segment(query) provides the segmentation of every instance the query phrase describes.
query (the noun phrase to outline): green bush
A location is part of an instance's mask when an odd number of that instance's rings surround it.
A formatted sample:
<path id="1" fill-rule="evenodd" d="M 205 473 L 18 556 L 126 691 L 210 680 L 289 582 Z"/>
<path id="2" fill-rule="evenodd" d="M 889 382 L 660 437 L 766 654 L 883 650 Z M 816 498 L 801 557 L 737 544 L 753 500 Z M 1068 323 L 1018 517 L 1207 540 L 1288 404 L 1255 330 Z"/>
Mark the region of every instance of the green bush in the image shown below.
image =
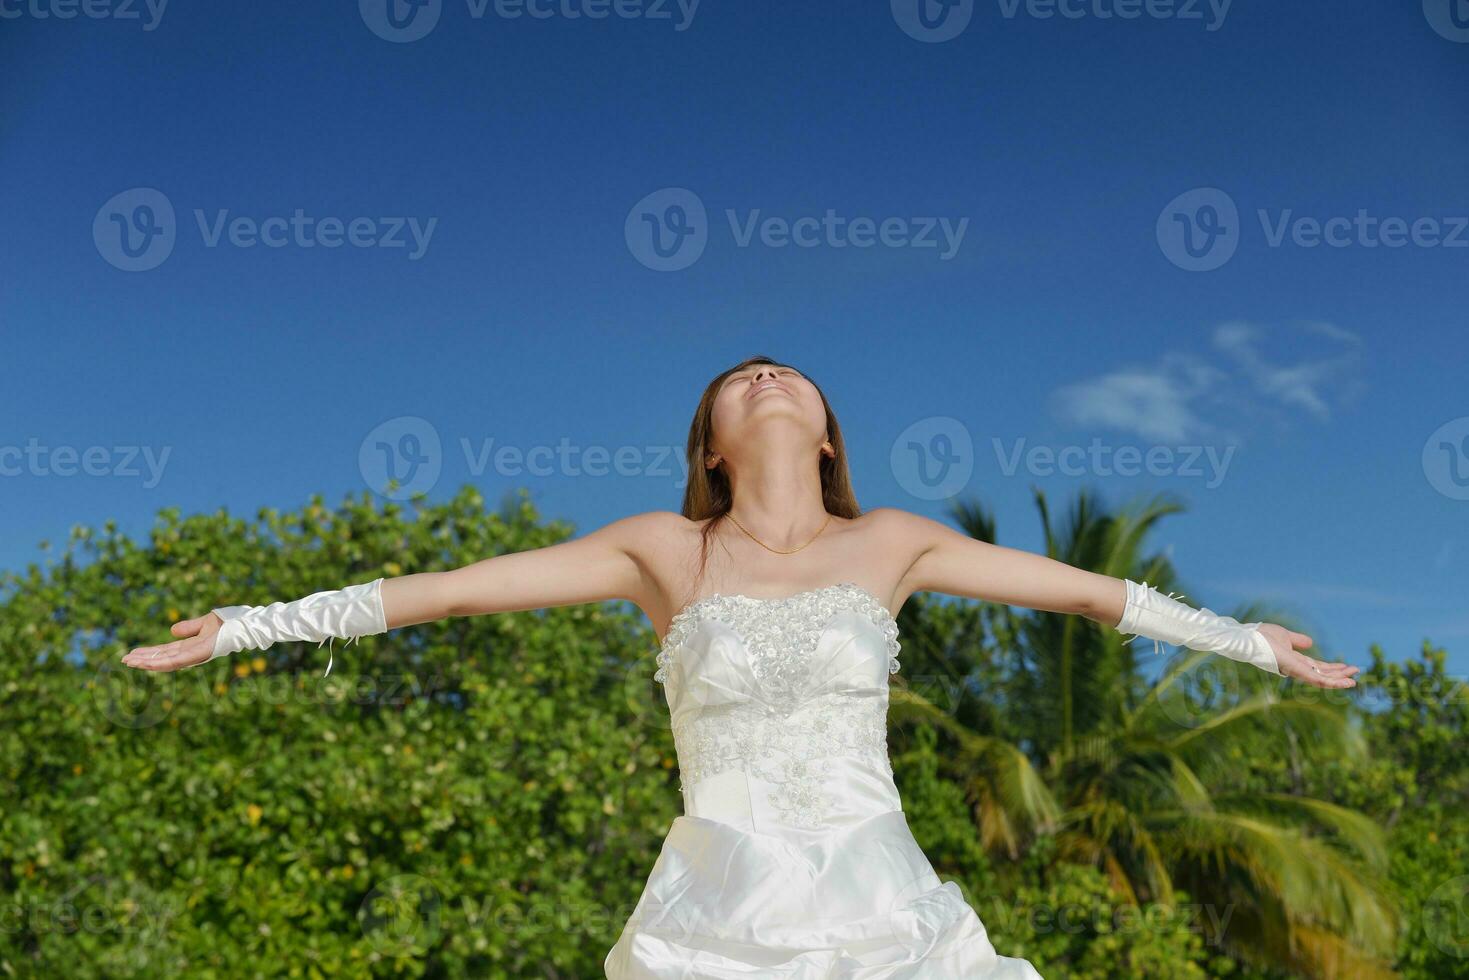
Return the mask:
<path id="1" fill-rule="evenodd" d="M 167 624 L 222 604 L 270 602 L 385 576 L 444 569 L 565 539 L 571 528 L 542 521 L 521 496 L 493 512 L 468 488 L 443 504 L 378 505 L 369 497 L 254 518 L 162 512 L 146 542 L 133 542 L 112 526 L 76 529 L 59 556 L 0 580 L 0 686 L 5 704 L 0 763 L 7 804 L 0 816 L 0 975 L 20 977 L 595 977 L 641 889 L 680 801 L 662 690 L 652 679 L 654 639 L 640 613 L 625 604 L 587 605 L 438 622 L 370 638 L 330 651 L 296 643 L 164 675 L 119 666 L 126 649 L 167 639 Z M 986 854 L 975 833 L 974 803 L 941 763 L 941 740 L 920 723 L 895 740 L 894 769 L 911 827 L 942 877 L 960 884 L 1002 954 L 1030 958 L 1047 978 L 1255 976 L 1207 945 L 1186 894 L 1171 906 L 1123 902 L 1104 870 L 1059 860 L 1052 837 L 1031 841 L 1013 861 Z M 1398 964 L 1404 976 L 1469 976 L 1469 936 L 1458 936 L 1460 896 L 1443 888 L 1469 871 L 1462 688 L 1426 650 L 1424 666 L 1376 665 L 1363 686 L 1431 688 L 1412 711 L 1365 717 L 1369 762 L 1304 766 L 1305 791 L 1359 808 L 1392 825 L 1393 879 L 1412 918 Z M 1289 773 L 1259 772 L 1271 784 Z"/>
<path id="2" fill-rule="evenodd" d="M 445 621 L 337 647 L 331 676 L 322 678 L 328 650 L 291 644 L 166 675 L 136 672 L 116 663 L 126 648 L 165 639 L 167 623 L 226 603 L 271 601 L 388 575 L 457 566 L 494 554 L 543 546 L 566 537 L 567 528 L 540 526 L 528 504 L 487 515 L 478 496 L 468 490 L 442 506 L 376 510 L 365 500 L 328 512 L 317 501 L 297 514 L 262 513 L 257 521 L 164 513 L 145 547 L 115 533 L 79 530 L 61 559 L 5 581 L 0 620 L 6 714 L 0 752 L 9 805 L 0 819 L 0 889 L 8 896 L 0 939 L 0 970 L 19 976 L 593 976 L 630 911 L 678 803 L 671 738 L 651 674 L 650 635 L 630 612 L 595 605 Z"/>
<path id="3" fill-rule="evenodd" d="M 1137 907 L 1122 900 L 1098 869 L 1056 861 L 1053 838 L 1041 837 L 1018 864 L 997 869 L 981 847 L 961 787 L 940 775 L 940 754 L 933 731 L 922 727 L 914 733 L 913 748 L 894 756 L 894 768 L 910 827 L 940 876 L 957 883 L 984 923 L 999 954 L 1029 959 L 1048 980 L 1108 980 L 1121 976 L 1158 978 L 1162 980 L 1201 980 L 1209 976 L 1231 976 L 1232 962 L 1207 949 L 1198 922 L 1199 911 L 1183 895 L 1175 907 L 1149 902 Z"/>

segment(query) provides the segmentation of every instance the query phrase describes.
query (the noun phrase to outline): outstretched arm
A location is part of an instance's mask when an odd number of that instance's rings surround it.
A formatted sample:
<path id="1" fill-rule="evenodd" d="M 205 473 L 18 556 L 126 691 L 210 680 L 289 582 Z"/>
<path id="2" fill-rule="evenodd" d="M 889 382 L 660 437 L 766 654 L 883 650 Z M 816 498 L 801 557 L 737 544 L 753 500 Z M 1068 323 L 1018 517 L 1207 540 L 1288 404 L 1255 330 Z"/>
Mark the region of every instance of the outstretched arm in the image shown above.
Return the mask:
<path id="1" fill-rule="evenodd" d="M 1193 610 L 1138 583 L 1081 569 L 1044 556 L 980 541 L 936 521 L 904 513 L 905 531 L 916 544 L 916 554 L 901 582 L 905 593 L 927 590 L 1053 612 L 1080 615 L 1111 628 L 1221 654 L 1272 670 L 1264 650 L 1250 650 L 1260 642 L 1249 634 L 1257 628 L 1273 655 L 1274 672 L 1323 688 L 1353 687 L 1359 668 L 1347 664 L 1322 661 L 1299 652 L 1313 646 L 1311 637 L 1271 623 L 1243 624 L 1205 609 Z"/>
<path id="2" fill-rule="evenodd" d="M 651 593 L 637 547 L 657 535 L 667 520 L 657 511 L 618 520 L 580 538 L 529 551 L 496 556 L 450 571 L 411 574 L 312 596 L 289 604 L 276 603 L 268 607 L 221 607 L 229 619 L 239 618 L 238 637 L 230 637 L 239 649 L 261 649 L 277 641 L 364 635 L 450 617 L 514 611 L 625 598 L 645 607 Z M 130 650 L 121 662 L 140 669 L 168 672 L 206 662 L 218 655 L 217 640 L 226 620 L 214 611 L 172 625 L 173 643 Z"/>
<path id="3" fill-rule="evenodd" d="M 642 514 L 616 521 L 576 539 L 533 550 L 496 556 L 450 571 L 421 573 L 384 580 L 381 594 L 389 629 L 456 616 L 470 616 L 623 599 L 645 604 L 646 588 L 636 549 L 638 541 L 652 533 L 658 514 Z"/>
<path id="4" fill-rule="evenodd" d="M 1080 615 L 1109 627 L 1115 627 L 1123 615 L 1127 594 L 1124 580 L 1082 569 L 1045 556 L 978 540 L 934 520 L 907 514 L 919 551 L 903 580 L 907 591 L 932 591 L 1052 612 Z"/>

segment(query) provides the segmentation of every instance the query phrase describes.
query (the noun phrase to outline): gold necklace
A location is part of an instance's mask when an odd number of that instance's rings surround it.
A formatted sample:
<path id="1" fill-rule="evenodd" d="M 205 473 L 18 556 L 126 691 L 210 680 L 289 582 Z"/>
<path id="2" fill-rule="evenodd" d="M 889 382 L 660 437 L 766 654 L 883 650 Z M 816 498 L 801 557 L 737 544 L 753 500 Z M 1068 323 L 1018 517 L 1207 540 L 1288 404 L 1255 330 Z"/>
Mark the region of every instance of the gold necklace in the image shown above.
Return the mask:
<path id="1" fill-rule="evenodd" d="M 822 532 L 829 523 L 832 516 L 829 511 L 820 529 L 804 544 L 797 548 L 786 551 L 773 548 L 763 542 L 742 525 L 731 513 L 727 512 L 726 516 L 742 531 L 759 545 L 767 550 L 777 554 L 793 554 L 803 549 L 815 540 Z"/>

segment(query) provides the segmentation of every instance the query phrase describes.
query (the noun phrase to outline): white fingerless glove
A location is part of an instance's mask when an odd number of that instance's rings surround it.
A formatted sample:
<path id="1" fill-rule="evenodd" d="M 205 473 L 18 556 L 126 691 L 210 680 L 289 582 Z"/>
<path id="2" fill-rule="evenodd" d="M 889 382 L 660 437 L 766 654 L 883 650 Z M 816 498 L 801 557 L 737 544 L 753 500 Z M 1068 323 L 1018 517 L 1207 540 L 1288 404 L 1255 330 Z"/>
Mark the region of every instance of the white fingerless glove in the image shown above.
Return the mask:
<path id="1" fill-rule="evenodd" d="M 265 606 L 234 605 L 212 609 L 225 622 L 216 637 L 211 660 L 244 650 L 267 648 L 282 641 L 314 641 L 320 644 L 334 638 L 352 639 L 386 632 L 387 628 L 381 593 L 383 578 L 337 590 L 319 592 L 289 603 L 276 602 Z M 329 645 L 329 660 L 325 676 L 330 673 L 332 658 Z"/>
<path id="2" fill-rule="evenodd" d="M 1116 628 L 1119 633 L 1138 635 L 1193 650 L 1215 653 L 1281 675 L 1277 658 L 1267 639 L 1259 631 L 1260 623 L 1242 624 L 1234 618 L 1215 614 L 1207 608 L 1195 609 L 1159 593 L 1145 583 L 1139 584 L 1126 579 L 1127 597 L 1124 612 Z"/>

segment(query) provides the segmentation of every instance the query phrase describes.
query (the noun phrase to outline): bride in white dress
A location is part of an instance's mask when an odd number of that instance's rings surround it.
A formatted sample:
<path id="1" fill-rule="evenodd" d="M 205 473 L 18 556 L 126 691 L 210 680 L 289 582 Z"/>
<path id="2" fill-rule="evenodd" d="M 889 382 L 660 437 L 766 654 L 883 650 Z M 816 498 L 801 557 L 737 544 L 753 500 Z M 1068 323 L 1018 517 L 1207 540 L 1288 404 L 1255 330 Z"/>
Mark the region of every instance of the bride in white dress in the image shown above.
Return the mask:
<path id="1" fill-rule="evenodd" d="M 619 520 L 575 540 L 449 570 L 383 579 L 264 606 L 229 606 L 173 626 L 174 643 L 133 650 L 122 659 L 140 669 L 173 670 L 282 641 L 351 638 L 444 618 L 620 599 L 643 608 L 662 637 L 654 674 L 664 686 L 678 758 L 684 813 L 673 821 L 635 909 L 603 964 L 609 980 L 937 980 L 1040 977 L 1025 959 L 999 956 L 956 884 L 941 882 L 909 831 L 886 751 L 888 680 L 901 666 L 895 613 L 913 592 L 930 591 L 1079 615 L 1128 633 L 1213 652 L 1322 687 L 1354 687 L 1357 668 L 1308 657 L 1310 638 L 1273 624 L 1246 624 L 1177 602 L 1142 584 L 1081 570 L 1045 557 L 984 543 L 934 521 L 890 507 L 861 513 L 850 488 L 841 431 L 823 393 L 800 371 L 766 358 L 752 358 L 716 376 L 700 401 L 687 444 L 691 470 L 682 513 L 651 512 Z"/>

